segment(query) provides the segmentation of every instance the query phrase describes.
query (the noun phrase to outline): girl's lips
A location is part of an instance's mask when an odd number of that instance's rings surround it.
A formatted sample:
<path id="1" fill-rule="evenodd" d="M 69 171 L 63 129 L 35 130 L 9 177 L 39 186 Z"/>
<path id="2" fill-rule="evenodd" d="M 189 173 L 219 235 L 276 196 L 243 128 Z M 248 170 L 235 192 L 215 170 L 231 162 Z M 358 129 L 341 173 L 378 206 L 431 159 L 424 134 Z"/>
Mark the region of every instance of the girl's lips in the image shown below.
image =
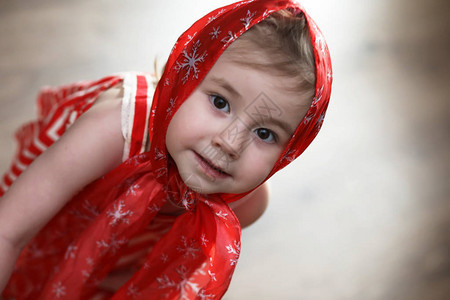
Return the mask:
<path id="1" fill-rule="evenodd" d="M 214 179 L 221 179 L 230 177 L 231 175 L 225 172 L 219 168 L 214 165 L 208 160 L 199 155 L 198 153 L 194 152 L 195 153 L 195 157 L 201 168 L 203 170 L 205 174 Z"/>

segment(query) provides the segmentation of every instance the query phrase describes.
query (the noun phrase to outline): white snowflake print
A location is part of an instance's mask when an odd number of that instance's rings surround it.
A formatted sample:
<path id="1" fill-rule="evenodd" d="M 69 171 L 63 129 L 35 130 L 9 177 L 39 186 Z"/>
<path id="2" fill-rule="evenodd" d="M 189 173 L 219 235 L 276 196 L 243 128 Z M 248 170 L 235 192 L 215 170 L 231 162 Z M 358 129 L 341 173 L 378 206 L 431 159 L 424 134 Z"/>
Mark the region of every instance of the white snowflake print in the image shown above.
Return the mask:
<path id="1" fill-rule="evenodd" d="M 78 249 L 78 247 L 73 245 L 72 243 L 71 245 L 69 245 L 66 251 L 64 256 L 65 260 L 68 260 L 70 258 L 75 258 L 75 253 Z"/>
<path id="2" fill-rule="evenodd" d="M 91 204 L 89 200 L 85 199 L 82 205 L 83 211 L 83 212 L 78 211 L 78 210 L 71 211 L 70 214 L 74 215 L 79 218 L 82 219 L 90 221 L 94 220 L 100 213 L 99 208 Z"/>
<path id="3" fill-rule="evenodd" d="M 58 266 L 54 266 L 52 269 L 51 274 L 56 274 L 60 272 L 60 267 Z"/>
<path id="4" fill-rule="evenodd" d="M 134 298 L 140 295 L 140 293 L 137 287 L 134 286 L 134 284 L 130 284 L 130 285 L 127 290 L 127 296 L 132 296 L 130 297 Z"/>
<path id="5" fill-rule="evenodd" d="M 189 289 L 193 291 L 195 293 L 193 294 L 198 294 L 199 288 L 197 283 L 195 282 L 193 278 L 189 278 L 189 276 L 188 271 L 185 266 L 181 265 L 176 271 L 179 275 L 182 280 L 178 283 L 178 286 L 180 290 L 180 298 L 188 300 L 192 298 L 193 297 L 190 297 L 188 293 Z"/>
<path id="6" fill-rule="evenodd" d="M 162 253 L 160 259 L 161 257 L 161 259 L 163 263 L 167 263 L 167 262 L 169 259 L 168 255 L 166 253 Z"/>
<path id="7" fill-rule="evenodd" d="M 66 295 L 66 287 L 60 282 L 56 282 L 58 283 L 53 284 L 53 288 L 52 293 L 55 294 L 56 297 L 59 298 Z"/>
<path id="8" fill-rule="evenodd" d="M 114 206 L 114 211 L 109 210 L 106 215 L 112 218 L 112 220 L 110 223 L 110 225 L 114 226 L 118 224 L 120 222 L 128 224 L 130 220 L 126 217 L 132 216 L 133 214 L 134 213 L 130 210 L 124 211 L 125 203 L 122 199 L 121 201 L 116 201 L 113 206 Z"/>
<path id="9" fill-rule="evenodd" d="M 188 35 L 188 38 L 184 45 L 185 46 L 190 43 L 197 34 L 197 32 L 196 32 L 191 36 L 192 35 Z"/>
<path id="10" fill-rule="evenodd" d="M 90 272 L 86 270 L 82 270 L 81 273 L 85 279 L 84 280 L 88 279 L 89 277 L 90 275 L 91 277 L 91 272 Z"/>
<path id="11" fill-rule="evenodd" d="M 91 257 L 87 257 L 89 258 L 86 258 L 86 262 L 88 266 L 90 266 L 89 270 L 84 269 L 81 273 L 83 277 L 83 281 L 85 282 L 91 277 L 92 273 L 92 267 L 94 263 L 94 261 Z"/>
<path id="12" fill-rule="evenodd" d="M 295 150 L 291 150 L 289 151 L 285 154 L 281 160 L 281 162 L 285 161 L 292 162 L 294 160 L 293 156 L 295 152 Z"/>
<path id="13" fill-rule="evenodd" d="M 216 212 L 216 216 L 218 216 L 218 217 L 223 219 L 226 220 L 228 215 L 227 213 L 223 212 L 221 210 L 218 212 Z"/>
<path id="14" fill-rule="evenodd" d="M 202 300 L 208 300 L 216 298 L 214 294 L 205 294 L 205 292 L 203 289 L 198 292 L 197 297 Z"/>
<path id="15" fill-rule="evenodd" d="M 255 15 L 255 11 L 254 13 L 249 12 L 251 11 L 249 10 L 248 9 L 246 17 L 240 19 L 243 23 L 245 27 L 246 31 L 247 30 L 252 20 Z"/>
<path id="16" fill-rule="evenodd" d="M 314 99 L 313 100 L 312 105 L 315 106 L 316 106 L 319 101 L 321 100 L 324 86 L 322 85 L 320 89 L 318 90 L 316 95 Z"/>
<path id="17" fill-rule="evenodd" d="M 89 258 L 86 258 L 86 263 L 91 266 L 93 265 L 94 261 L 91 257 L 87 257 Z"/>
<path id="18" fill-rule="evenodd" d="M 310 122 L 313 116 L 314 115 L 308 115 L 310 116 L 305 116 L 303 123 L 306 125 L 307 124 Z"/>
<path id="19" fill-rule="evenodd" d="M 129 196 L 130 194 L 134 196 L 136 196 L 136 190 L 140 188 L 141 187 L 137 184 L 131 184 L 128 189 L 126 193 L 126 196 Z"/>
<path id="20" fill-rule="evenodd" d="M 234 241 L 234 246 L 230 244 L 227 246 L 226 247 L 227 251 L 228 249 L 228 253 L 233 255 L 234 256 L 230 258 L 230 265 L 232 266 L 237 264 L 239 256 L 240 256 L 241 245 L 239 241 Z"/>
<path id="21" fill-rule="evenodd" d="M 325 40 L 322 34 L 318 32 L 317 31 L 317 26 L 316 28 L 316 32 L 317 32 L 315 40 L 315 44 L 319 49 L 323 56 L 325 53 L 325 49 L 326 45 Z"/>
<path id="22" fill-rule="evenodd" d="M 136 155 L 130 158 L 125 161 L 125 164 L 129 166 L 136 166 L 140 164 L 143 160 L 144 159 L 146 158 L 146 154 L 145 153 L 141 153 L 143 154 Z"/>
<path id="23" fill-rule="evenodd" d="M 208 273 L 211 279 L 211 280 L 216 281 L 217 281 L 216 276 L 217 275 L 210 270 L 208 270 Z"/>
<path id="24" fill-rule="evenodd" d="M 175 288 L 180 291 L 180 295 L 179 299 L 183 300 L 187 300 L 192 299 L 193 296 L 198 294 L 200 288 L 199 287 L 192 277 L 193 276 L 189 277 L 189 273 L 187 269 L 184 265 L 180 265 L 176 270 L 176 271 L 180 278 L 180 281 L 176 282 L 165 274 L 163 276 L 156 278 L 156 279 L 159 284 L 159 289 L 170 288 Z"/>
<path id="25" fill-rule="evenodd" d="M 29 252 L 31 252 L 33 258 L 40 258 L 44 256 L 45 254 L 45 252 L 35 244 L 33 243 L 28 249 Z"/>
<path id="26" fill-rule="evenodd" d="M 218 17 L 215 16 L 211 16 L 210 18 L 209 16 L 208 22 L 205 24 L 207 25 L 213 21 Z"/>
<path id="27" fill-rule="evenodd" d="M 156 177 L 159 178 L 165 176 L 167 173 L 167 169 L 166 167 L 162 167 L 160 168 L 156 170 L 155 169 Z"/>
<path id="28" fill-rule="evenodd" d="M 138 157 L 139 156 L 134 156 L 125 161 L 125 164 L 129 166 L 135 166 L 139 165 L 140 161 Z"/>
<path id="29" fill-rule="evenodd" d="M 195 205 L 196 201 L 194 197 L 193 196 L 192 191 L 187 191 L 189 190 L 185 191 L 183 197 L 181 201 L 181 206 L 182 204 L 187 211 L 188 211 L 192 209 Z"/>
<path id="30" fill-rule="evenodd" d="M 205 202 L 203 203 L 212 208 L 214 206 L 211 204 L 212 203 L 207 200 L 202 200 Z"/>
<path id="31" fill-rule="evenodd" d="M 224 37 L 221 41 L 222 43 L 227 44 L 235 40 L 237 37 L 233 32 L 229 31 L 228 34 L 228 36 Z"/>
<path id="32" fill-rule="evenodd" d="M 178 42 L 177 40 L 171 50 L 170 54 L 171 56 L 173 52 L 176 48 L 178 44 Z"/>
<path id="33" fill-rule="evenodd" d="M 247 0 L 249 1 L 244 1 L 237 3 L 233 9 L 235 9 L 243 5 L 244 5 L 254 2 L 254 0 Z"/>
<path id="34" fill-rule="evenodd" d="M 156 279 L 159 284 L 159 287 L 160 289 L 172 287 L 176 286 L 176 283 L 165 274 L 160 277 L 157 277 Z"/>
<path id="35" fill-rule="evenodd" d="M 196 245 L 198 245 L 196 241 L 193 239 L 192 238 L 189 242 L 188 240 L 185 236 L 181 236 L 181 241 L 182 245 L 181 246 L 177 246 L 177 250 L 182 253 L 184 254 L 182 255 L 186 258 L 190 257 L 195 258 L 198 256 L 198 252 L 200 252 L 200 248 Z"/>
<path id="36" fill-rule="evenodd" d="M 176 102 L 176 101 L 178 97 L 174 97 L 176 98 L 170 98 L 169 102 L 169 106 L 166 111 L 167 115 L 166 113 L 166 119 L 167 119 L 172 115 L 172 111 Z"/>
<path id="37" fill-rule="evenodd" d="M 90 214 L 85 217 L 87 217 L 91 219 L 93 219 L 99 215 L 100 213 L 99 209 L 95 205 L 91 204 L 89 200 L 86 199 L 83 203 L 82 207 Z"/>
<path id="38" fill-rule="evenodd" d="M 211 40 L 218 39 L 219 34 L 221 33 L 220 28 L 220 26 L 216 28 L 214 27 L 213 26 L 213 30 L 208 34 L 211 35 Z"/>
<path id="39" fill-rule="evenodd" d="M 201 236 L 201 245 L 206 247 L 208 242 L 210 241 L 207 239 L 206 240 L 206 235 L 203 233 Z"/>
<path id="40" fill-rule="evenodd" d="M 274 12 L 274 10 L 270 10 L 266 9 L 266 10 L 263 14 L 262 18 L 264 19 L 273 12 Z"/>
<path id="41" fill-rule="evenodd" d="M 175 69 L 178 72 L 185 69 L 185 75 L 182 79 L 184 85 L 192 74 L 192 78 L 198 79 L 198 75 L 200 71 L 198 68 L 198 63 L 204 62 L 205 58 L 207 54 L 206 50 L 201 56 L 198 52 L 199 48 L 201 45 L 200 41 L 197 40 L 192 46 L 192 50 L 190 54 L 184 49 L 182 53 L 184 58 L 182 62 L 177 62 Z"/>
<path id="42" fill-rule="evenodd" d="M 160 206 L 157 205 L 157 204 L 153 204 L 149 206 L 148 209 L 150 211 L 153 213 L 158 212 L 160 210 Z"/>
<path id="43" fill-rule="evenodd" d="M 116 235 L 112 235 L 109 241 L 109 242 L 102 240 L 96 242 L 98 248 L 104 248 L 104 253 L 110 250 L 114 254 L 125 244 L 128 242 L 126 239 L 122 239 L 118 240 Z"/>
<path id="44" fill-rule="evenodd" d="M 170 85 L 170 81 L 169 78 L 166 78 L 164 82 L 164 86 L 169 86 Z"/>
<path id="45" fill-rule="evenodd" d="M 155 148 L 155 159 L 158 160 L 164 159 L 165 157 L 164 153 L 159 149 L 157 148 Z"/>
<path id="46" fill-rule="evenodd" d="M 82 270 L 83 281 L 86 282 L 89 278 L 91 275 L 92 271 L 84 270 Z"/>
<path id="47" fill-rule="evenodd" d="M 216 19 L 217 19 L 217 17 L 223 13 L 224 11 L 225 13 L 225 9 L 222 9 L 214 16 L 209 17 L 208 21 L 205 26 L 207 25 Z"/>
<path id="48" fill-rule="evenodd" d="M 321 129 L 324 119 L 325 115 L 323 112 L 319 117 L 317 121 L 316 125 L 319 131 Z"/>

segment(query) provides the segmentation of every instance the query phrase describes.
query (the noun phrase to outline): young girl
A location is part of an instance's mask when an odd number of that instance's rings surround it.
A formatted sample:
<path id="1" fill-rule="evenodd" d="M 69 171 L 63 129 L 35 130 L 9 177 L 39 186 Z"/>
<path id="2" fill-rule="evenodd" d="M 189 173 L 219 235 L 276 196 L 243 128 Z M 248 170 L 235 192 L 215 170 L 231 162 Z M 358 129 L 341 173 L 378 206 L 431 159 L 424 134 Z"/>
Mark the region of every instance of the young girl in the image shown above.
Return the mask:
<path id="1" fill-rule="evenodd" d="M 256 220 L 264 210 L 267 200 L 266 180 L 302 153 L 318 133 L 323 121 L 331 90 L 331 66 L 327 46 L 318 28 L 298 4 L 288 0 L 248 0 L 219 8 L 199 20 L 178 39 L 169 57 L 163 74 L 153 93 L 152 77 L 145 74 L 124 74 L 42 91 L 38 100 L 40 111 L 39 120 L 22 128 L 18 135 L 21 146 L 17 158 L 3 180 L 0 205 L 0 288 L 5 299 L 87 299 L 92 298 L 135 299 L 218 299 L 226 292 L 240 252 L 240 229 Z"/>

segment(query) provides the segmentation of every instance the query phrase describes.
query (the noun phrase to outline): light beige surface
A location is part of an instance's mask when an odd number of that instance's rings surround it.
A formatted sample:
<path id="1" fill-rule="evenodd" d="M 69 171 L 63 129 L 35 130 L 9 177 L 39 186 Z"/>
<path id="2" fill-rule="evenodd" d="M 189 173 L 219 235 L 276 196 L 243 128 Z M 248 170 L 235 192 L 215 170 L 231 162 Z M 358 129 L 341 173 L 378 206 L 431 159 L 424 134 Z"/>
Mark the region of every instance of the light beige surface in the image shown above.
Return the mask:
<path id="1" fill-rule="evenodd" d="M 450 299 L 450 286 L 449 119 L 450 40 L 449 2 L 444 0 L 418 1 L 399 0 L 359 1 L 308 0 L 303 2 L 326 35 L 332 54 L 334 69 L 334 84 L 331 104 L 322 132 L 300 159 L 272 179 L 272 203 L 265 216 L 253 226 L 244 231 L 242 256 L 226 299 Z M 82 79 L 92 79 L 115 72 L 134 70 L 152 70 L 153 59 L 156 54 L 162 63 L 179 34 L 204 13 L 229 1 L 98 1 L 12 1 L 0 0 L 0 170 L 6 170 L 14 149 L 11 137 L 15 128 L 35 115 L 34 97 L 42 85 L 56 85 Z"/>

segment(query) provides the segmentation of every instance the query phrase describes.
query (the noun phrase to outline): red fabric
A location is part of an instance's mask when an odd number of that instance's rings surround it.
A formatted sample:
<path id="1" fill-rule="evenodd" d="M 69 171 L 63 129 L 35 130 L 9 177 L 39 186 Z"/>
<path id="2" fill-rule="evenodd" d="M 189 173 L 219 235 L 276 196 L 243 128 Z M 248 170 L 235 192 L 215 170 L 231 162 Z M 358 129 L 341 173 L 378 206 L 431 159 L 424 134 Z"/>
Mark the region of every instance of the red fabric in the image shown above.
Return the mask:
<path id="1" fill-rule="evenodd" d="M 132 138 L 132 143 L 130 149 L 130 154 L 136 154 L 140 153 L 143 146 L 141 141 L 145 141 L 146 128 L 145 127 L 145 122 L 138 123 L 141 121 L 147 119 L 147 103 L 148 85 L 152 83 L 147 83 L 144 76 L 137 76 L 137 87 L 135 103 L 135 115 L 132 132 L 134 136 Z"/>
<path id="2" fill-rule="evenodd" d="M 179 38 L 172 51 L 154 95 L 149 124 L 151 146 L 150 151 L 133 156 L 111 172 L 86 187 L 65 206 L 26 247 L 19 258 L 13 275 L 3 295 L 21 299 L 87 299 L 98 292 L 98 284 L 116 265 L 120 258 L 127 253 L 129 241 L 143 233 L 157 215 L 159 209 L 169 198 L 174 199 L 185 206 L 186 212 L 176 218 L 169 232 L 156 243 L 140 268 L 129 281 L 114 294 L 111 299 L 220 299 L 228 288 L 240 251 L 240 227 L 239 222 L 227 203 L 238 199 L 244 195 L 200 195 L 187 188 L 183 183 L 165 148 L 165 134 L 171 117 L 201 81 L 227 46 L 249 28 L 275 11 L 286 8 L 303 11 L 302 7 L 292 1 L 280 0 L 257 0 L 238 2 L 213 11 L 198 21 Z M 89 107 L 101 91 L 121 81 L 121 76 L 112 76 L 97 82 L 74 85 L 43 95 L 40 101 L 43 128 L 39 128 L 41 138 L 21 148 L 33 158 L 54 141 L 53 137 L 63 133 L 66 125 L 58 127 L 54 124 L 71 124 L 73 111 L 75 118 Z M 301 154 L 316 136 L 322 124 L 331 92 L 331 62 L 326 44 L 318 28 L 305 12 L 313 43 L 317 73 L 316 93 L 312 104 L 268 178 Z M 145 97 L 148 83 L 139 78 L 137 97 Z M 145 131 L 145 122 L 139 122 L 133 125 L 133 134 Z M 210 32 L 219 27 L 221 32 L 217 39 L 211 39 Z M 53 104 L 57 104 L 58 112 L 52 113 Z M 24 131 L 37 131 L 32 128 L 24 128 Z M 58 102 L 58 97 L 64 99 L 63 103 Z M 135 148 L 133 154 L 139 153 Z"/>

